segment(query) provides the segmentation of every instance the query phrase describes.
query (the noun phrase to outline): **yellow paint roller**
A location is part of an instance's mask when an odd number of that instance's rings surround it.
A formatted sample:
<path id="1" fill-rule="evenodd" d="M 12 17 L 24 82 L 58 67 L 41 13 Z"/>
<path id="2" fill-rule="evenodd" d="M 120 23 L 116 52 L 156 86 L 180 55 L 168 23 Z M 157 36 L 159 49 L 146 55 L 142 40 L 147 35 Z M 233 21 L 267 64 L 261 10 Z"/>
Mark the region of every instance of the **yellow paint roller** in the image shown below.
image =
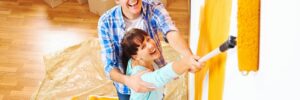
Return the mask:
<path id="1" fill-rule="evenodd" d="M 119 100 L 118 97 L 112 97 L 104 96 L 90 95 L 88 100 Z"/>
<path id="2" fill-rule="evenodd" d="M 238 16 L 237 14 L 238 23 L 237 21 L 238 26 L 237 43 L 238 59 L 238 63 L 239 69 L 242 73 L 247 74 L 251 71 L 257 71 L 259 67 L 259 42 L 260 22 L 260 0 L 238 0 Z"/>
<path id="3" fill-rule="evenodd" d="M 114 97 L 104 96 L 93 95 L 89 95 L 87 99 L 85 100 L 119 100 L 118 97 Z M 73 100 L 80 100 L 79 96 L 74 96 L 70 99 Z"/>

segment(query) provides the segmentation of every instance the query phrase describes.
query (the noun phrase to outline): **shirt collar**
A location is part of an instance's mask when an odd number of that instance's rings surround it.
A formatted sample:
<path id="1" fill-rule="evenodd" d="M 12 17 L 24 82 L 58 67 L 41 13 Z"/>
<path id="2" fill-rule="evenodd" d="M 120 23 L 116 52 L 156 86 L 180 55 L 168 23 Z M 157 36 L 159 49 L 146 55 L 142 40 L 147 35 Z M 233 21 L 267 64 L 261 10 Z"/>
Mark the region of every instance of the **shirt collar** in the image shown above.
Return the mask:
<path id="1" fill-rule="evenodd" d="M 122 16 L 120 17 L 121 21 L 121 26 L 124 30 L 125 28 L 125 21 L 123 17 L 122 10 L 121 6 L 119 4 L 118 6 L 117 11 L 116 15 L 117 14 L 116 16 Z M 146 8 L 147 4 L 143 1 L 142 2 L 142 11 L 141 9 L 142 13 L 142 18 L 145 19 L 144 17 L 145 17 L 147 13 L 147 9 Z"/>

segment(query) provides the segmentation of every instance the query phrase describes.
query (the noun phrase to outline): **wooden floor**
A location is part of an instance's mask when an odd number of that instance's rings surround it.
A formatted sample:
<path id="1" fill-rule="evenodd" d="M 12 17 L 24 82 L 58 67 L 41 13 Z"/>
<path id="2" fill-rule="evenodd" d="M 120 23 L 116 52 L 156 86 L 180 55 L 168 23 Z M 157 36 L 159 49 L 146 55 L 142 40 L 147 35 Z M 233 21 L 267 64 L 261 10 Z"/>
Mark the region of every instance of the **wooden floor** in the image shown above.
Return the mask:
<path id="1" fill-rule="evenodd" d="M 78 43 L 89 38 L 97 37 L 97 23 L 99 16 L 96 15 L 89 12 L 88 4 L 84 4 L 82 5 L 78 4 L 76 0 L 70 0 L 55 8 L 51 8 L 42 1 L 44 0 L 0 0 L 0 100 L 28 100 L 38 87 L 45 74 L 43 59 L 43 55 L 59 50 Z M 182 34 L 184 34 L 186 40 L 188 36 L 189 22 L 188 4 L 186 0 L 173 0 L 168 7 L 169 12 Z"/>

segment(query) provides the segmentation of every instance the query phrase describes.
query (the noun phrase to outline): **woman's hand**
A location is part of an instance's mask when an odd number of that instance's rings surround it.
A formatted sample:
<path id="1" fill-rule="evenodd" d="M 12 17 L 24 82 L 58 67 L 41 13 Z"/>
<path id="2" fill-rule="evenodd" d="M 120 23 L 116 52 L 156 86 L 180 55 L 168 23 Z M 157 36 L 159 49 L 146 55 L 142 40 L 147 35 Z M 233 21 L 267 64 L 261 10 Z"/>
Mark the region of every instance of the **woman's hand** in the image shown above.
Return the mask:
<path id="1" fill-rule="evenodd" d="M 201 62 L 199 61 L 200 57 L 196 55 L 192 55 L 190 56 L 186 56 L 182 58 L 185 59 L 186 59 L 186 63 L 188 68 L 188 71 L 194 73 L 200 70 L 201 70 L 204 65 L 204 62 Z"/>

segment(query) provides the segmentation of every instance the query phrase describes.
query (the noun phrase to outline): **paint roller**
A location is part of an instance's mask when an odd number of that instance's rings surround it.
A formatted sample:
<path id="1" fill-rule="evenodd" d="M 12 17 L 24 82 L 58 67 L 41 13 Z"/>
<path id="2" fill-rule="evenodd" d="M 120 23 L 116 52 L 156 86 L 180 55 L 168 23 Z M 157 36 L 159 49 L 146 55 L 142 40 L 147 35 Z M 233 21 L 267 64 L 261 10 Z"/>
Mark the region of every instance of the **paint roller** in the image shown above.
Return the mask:
<path id="1" fill-rule="evenodd" d="M 237 30 L 238 28 L 237 36 L 238 40 L 237 41 L 237 46 L 238 62 L 239 70 L 243 75 L 247 75 L 248 73 L 252 71 L 257 72 L 259 68 L 259 54 L 260 34 L 260 0 L 238 0 L 238 4 L 237 23 Z"/>
<path id="2" fill-rule="evenodd" d="M 236 45 L 236 37 L 234 36 L 230 36 L 228 40 L 226 41 L 221 45 L 217 48 L 207 54 L 198 60 L 198 61 L 203 62 L 204 62 L 217 55 L 228 50 L 229 49 L 234 48 Z"/>

